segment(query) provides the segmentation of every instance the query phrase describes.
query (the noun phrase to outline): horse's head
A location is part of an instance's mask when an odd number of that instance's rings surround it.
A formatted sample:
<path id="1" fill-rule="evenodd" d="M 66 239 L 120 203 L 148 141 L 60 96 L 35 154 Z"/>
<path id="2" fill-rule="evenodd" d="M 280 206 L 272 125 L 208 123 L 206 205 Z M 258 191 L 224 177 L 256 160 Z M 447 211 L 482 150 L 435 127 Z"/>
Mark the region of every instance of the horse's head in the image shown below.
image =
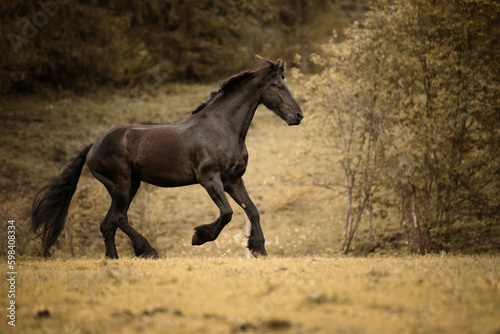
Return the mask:
<path id="1" fill-rule="evenodd" d="M 264 60 L 270 64 L 267 75 L 267 79 L 262 96 L 262 103 L 268 108 L 274 112 L 289 125 L 299 125 L 301 121 L 304 117 L 300 107 L 292 95 L 284 81 L 284 62 L 280 60 L 275 64 L 271 61 L 262 57 L 258 57 L 259 60 Z"/>

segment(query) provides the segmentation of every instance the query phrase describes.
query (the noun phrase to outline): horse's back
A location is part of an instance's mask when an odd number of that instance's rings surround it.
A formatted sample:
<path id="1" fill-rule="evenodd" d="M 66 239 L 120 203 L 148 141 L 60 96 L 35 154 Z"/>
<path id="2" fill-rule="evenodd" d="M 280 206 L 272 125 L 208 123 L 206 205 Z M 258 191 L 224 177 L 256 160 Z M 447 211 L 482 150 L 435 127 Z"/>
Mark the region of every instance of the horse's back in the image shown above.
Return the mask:
<path id="1" fill-rule="evenodd" d="M 193 135 L 189 133 L 189 124 L 184 122 L 168 125 L 124 125 L 116 126 L 109 130 L 97 140 L 88 156 L 87 161 L 89 168 L 99 174 L 109 175 L 117 171 L 119 174 L 159 186 L 168 187 L 181 186 L 196 183 L 196 178 L 193 168 L 193 151 L 196 145 L 192 145 Z M 110 175 L 115 178 L 121 175 Z"/>

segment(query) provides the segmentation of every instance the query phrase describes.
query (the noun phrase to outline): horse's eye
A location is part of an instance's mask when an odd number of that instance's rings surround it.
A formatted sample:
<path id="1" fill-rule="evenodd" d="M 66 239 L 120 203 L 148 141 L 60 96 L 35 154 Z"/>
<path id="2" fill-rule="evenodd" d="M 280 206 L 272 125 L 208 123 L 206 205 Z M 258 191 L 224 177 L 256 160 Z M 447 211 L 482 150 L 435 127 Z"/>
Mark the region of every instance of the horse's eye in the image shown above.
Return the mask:
<path id="1" fill-rule="evenodd" d="M 284 90 L 284 86 L 283 85 L 279 85 L 281 86 L 278 86 L 279 91 L 280 90 Z"/>

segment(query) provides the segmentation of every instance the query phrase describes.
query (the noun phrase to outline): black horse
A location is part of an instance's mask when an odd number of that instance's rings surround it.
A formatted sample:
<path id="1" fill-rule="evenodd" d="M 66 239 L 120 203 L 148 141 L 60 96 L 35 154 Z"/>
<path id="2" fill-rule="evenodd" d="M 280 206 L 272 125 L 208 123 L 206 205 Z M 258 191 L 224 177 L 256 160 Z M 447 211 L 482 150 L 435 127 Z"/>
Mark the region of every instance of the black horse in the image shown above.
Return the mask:
<path id="1" fill-rule="evenodd" d="M 118 258 L 115 242 L 116 229 L 120 228 L 131 240 L 136 255 L 148 258 L 158 258 L 157 252 L 142 235 L 137 232 L 128 222 L 127 211 L 142 181 L 161 187 L 179 187 L 198 183 L 203 186 L 220 210 L 220 217 L 212 223 L 195 227 L 192 244 L 199 245 L 215 240 L 225 225 L 230 222 L 233 212 L 226 197 L 225 191 L 244 209 L 251 223 L 251 228 L 247 246 L 254 256 L 266 256 L 264 235 L 261 228 L 259 213 L 247 193 L 242 177 L 247 167 L 248 157 L 245 139 L 256 109 L 262 103 L 290 125 L 298 125 L 303 118 L 302 111 L 284 82 L 284 63 L 280 60 L 276 63 L 256 55 L 258 60 L 267 62 L 268 66 L 240 73 L 221 83 L 220 89 L 194 111 L 190 117 L 176 124 L 162 125 L 120 125 L 109 130 L 93 144 L 82 150 L 61 173 L 36 194 L 33 204 L 31 218 L 31 232 L 41 237 L 43 254 L 47 256 L 51 247 L 55 243 L 63 228 L 69 205 L 85 162 L 95 178 L 104 184 L 112 199 L 111 206 L 100 227 L 105 243 L 106 257 L 114 259 Z"/>

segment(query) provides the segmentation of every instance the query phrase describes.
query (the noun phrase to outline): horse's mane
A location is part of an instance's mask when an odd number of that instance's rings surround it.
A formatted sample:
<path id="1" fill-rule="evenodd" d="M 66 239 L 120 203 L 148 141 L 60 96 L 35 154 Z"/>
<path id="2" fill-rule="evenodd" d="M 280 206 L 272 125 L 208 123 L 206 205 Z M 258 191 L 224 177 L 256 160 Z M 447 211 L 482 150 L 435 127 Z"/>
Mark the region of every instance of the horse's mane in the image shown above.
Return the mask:
<path id="1" fill-rule="evenodd" d="M 258 74 L 268 69 L 275 64 L 270 60 L 260 56 L 256 56 L 256 60 L 262 60 L 270 64 L 270 66 L 251 70 L 247 70 L 234 75 L 227 79 L 223 81 L 219 84 L 219 91 L 214 91 L 210 93 L 210 96 L 207 101 L 201 104 L 194 110 L 190 113 L 195 114 L 206 108 L 209 105 L 219 96 L 224 92 L 229 90 L 233 87 L 239 84 L 245 80 Z"/>
<path id="2" fill-rule="evenodd" d="M 210 93 L 210 95 L 209 99 L 205 102 L 199 105 L 196 109 L 191 112 L 191 114 L 195 114 L 201 111 L 202 110 L 212 102 L 218 94 L 220 92 L 216 92 L 214 91 Z"/>

